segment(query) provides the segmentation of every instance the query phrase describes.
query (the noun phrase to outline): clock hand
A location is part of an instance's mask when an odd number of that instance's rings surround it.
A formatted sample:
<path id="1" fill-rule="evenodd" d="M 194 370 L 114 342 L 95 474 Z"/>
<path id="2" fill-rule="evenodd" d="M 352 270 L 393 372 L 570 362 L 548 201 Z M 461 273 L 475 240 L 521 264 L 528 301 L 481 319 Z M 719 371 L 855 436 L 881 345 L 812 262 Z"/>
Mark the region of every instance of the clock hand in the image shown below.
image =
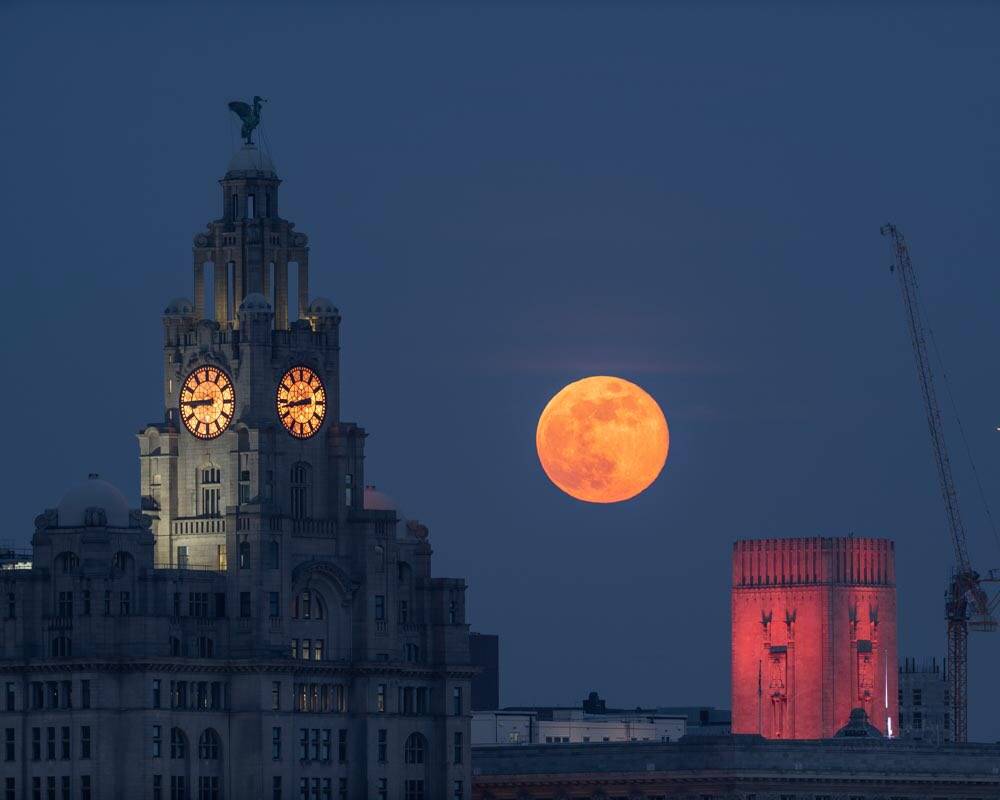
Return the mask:
<path id="1" fill-rule="evenodd" d="M 202 399 L 200 400 L 192 400 L 184 404 L 190 407 L 195 407 L 207 405 L 211 405 L 216 401 L 212 399 Z"/>
<path id="2" fill-rule="evenodd" d="M 302 400 L 286 402 L 284 405 L 288 408 L 301 406 L 308 405 L 313 402 L 311 398 L 303 399 Z"/>

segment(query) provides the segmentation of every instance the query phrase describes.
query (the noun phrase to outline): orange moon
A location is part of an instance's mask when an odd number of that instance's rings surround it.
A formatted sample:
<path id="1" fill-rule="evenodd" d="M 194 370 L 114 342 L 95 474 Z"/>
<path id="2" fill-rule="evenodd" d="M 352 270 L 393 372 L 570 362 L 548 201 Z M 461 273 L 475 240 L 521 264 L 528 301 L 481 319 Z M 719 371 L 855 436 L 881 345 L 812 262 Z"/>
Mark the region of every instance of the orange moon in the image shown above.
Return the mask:
<path id="1" fill-rule="evenodd" d="M 669 447 L 669 432 L 665 416 L 656 401 L 640 387 L 621 378 L 606 376 L 593 376 L 568 384 L 550 400 L 541 414 L 536 431 L 536 448 L 544 472 L 556 486 L 572 497 L 591 503 L 613 503 L 629 499 L 639 494 L 655 481 L 665 464 Z"/>

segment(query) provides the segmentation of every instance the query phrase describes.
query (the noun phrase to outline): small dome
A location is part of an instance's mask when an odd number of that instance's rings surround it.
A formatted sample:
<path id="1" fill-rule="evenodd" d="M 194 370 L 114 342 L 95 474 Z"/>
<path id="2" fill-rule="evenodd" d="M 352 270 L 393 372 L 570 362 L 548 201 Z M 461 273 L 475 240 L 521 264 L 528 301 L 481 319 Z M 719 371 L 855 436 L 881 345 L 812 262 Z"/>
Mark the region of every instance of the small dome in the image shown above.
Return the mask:
<path id="1" fill-rule="evenodd" d="M 366 485 L 364 491 L 364 507 L 366 510 L 387 511 L 397 510 L 397 506 L 394 500 L 386 494 L 380 491 L 373 485 Z"/>
<path id="2" fill-rule="evenodd" d="M 250 293 L 244 299 L 240 306 L 240 312 L 265 312 L 269 313 L 273 310 L 270 303 L 261 293 Z"/>
<path id="3" fill-rule="evenodd" d="M 110 483 L 101 479 L 95 474 L 91 474 L 86 481 L 71 488 L 63 496 L 57 506 L 59 527 L 84 527 L 99 524 L 90 509 L 101 509 L 108 527 L 129 528 L 129 506 L 125 497 L 119 489 Z"/>
<path id="4" fill-rule="evenodd" d="M 339 312 L 329 299 L 321 297 L 312 300 L 306 309 L 305 316 L 320 317 L 338 316 Z"/>
<path id="5" fill-rule="evenodd" d="M 187 298 L 181 297 L 172 299 L 164 311 L 164 315 L 171 316 L 189 316 L 194 314 L 194 305 L 192 301 Z"/>
<path id="6" fill-rule="evenodd" d="M 254 145 L 244 145 L 240 150 L 236 152 L 230 160 L 227 170 L 227 175 L 234 173 L 265 173 L 271 176 L 276 176 L 275 168 L 271 159 Z"/>

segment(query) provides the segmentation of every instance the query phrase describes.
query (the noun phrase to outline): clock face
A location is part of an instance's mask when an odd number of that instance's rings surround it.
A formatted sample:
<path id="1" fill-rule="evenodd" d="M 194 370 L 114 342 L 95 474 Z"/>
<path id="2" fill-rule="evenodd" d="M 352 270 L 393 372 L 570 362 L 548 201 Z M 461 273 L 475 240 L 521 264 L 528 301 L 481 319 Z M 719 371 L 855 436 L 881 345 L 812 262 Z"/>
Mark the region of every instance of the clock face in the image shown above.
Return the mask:
<path id="1" fill-rule="evenodd" d="M 235 406 L 235 397 L 233 384 L 229 376 L 219 368 L 211 366 L 203 366 L 192 371 L 184 381 L 180 394 L 179 405 L 182 421 L 191 434 L 202 439 L 212 439 L 222 434 L 228 427 L 233 417 Z"/>
<path id="2" fill-rule="evenodd" d="M 302 366 L 296 366 L 287 371 L 278 385 L 276 400 L 277 412 L 282 424 L 293 437 L 304 439 L 313 436 L 321 426 L 326 413 L 326 397 L 325 388 L 320 378 L 312 369 Z"/>

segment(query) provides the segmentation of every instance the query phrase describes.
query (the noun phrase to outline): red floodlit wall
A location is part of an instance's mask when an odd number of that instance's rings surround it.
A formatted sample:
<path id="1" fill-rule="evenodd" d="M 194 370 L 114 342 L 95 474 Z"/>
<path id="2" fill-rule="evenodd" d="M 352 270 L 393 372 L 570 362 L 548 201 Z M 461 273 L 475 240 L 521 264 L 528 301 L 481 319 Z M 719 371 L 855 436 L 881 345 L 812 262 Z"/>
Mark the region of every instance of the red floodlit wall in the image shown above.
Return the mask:
<path id="1" fill-rule="evenodd" d="M 769 738 L 808 739 L 831 737 L 848 722 L 852 708 L 864 708 L 873 724 L 884 734 L 898 734 L 898 688 L 894 546 L 891 540 L 853 537 L 740 540 L 734 544 L 732 567 L 732 729 L 734 733 L 758 733 Z"/>

